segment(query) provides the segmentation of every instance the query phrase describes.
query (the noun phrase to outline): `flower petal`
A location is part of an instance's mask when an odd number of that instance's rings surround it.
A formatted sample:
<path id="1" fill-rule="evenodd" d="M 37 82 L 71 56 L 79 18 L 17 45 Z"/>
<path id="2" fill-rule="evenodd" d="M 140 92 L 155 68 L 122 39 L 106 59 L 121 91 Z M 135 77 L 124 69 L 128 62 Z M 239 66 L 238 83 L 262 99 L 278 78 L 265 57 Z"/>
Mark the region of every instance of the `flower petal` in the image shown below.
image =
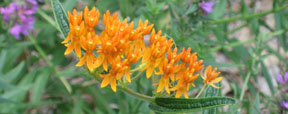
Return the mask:
<path id="1" fill-rule="evenodd" d="M 224 77 L 219 77 L 217 78 L 212 81 L 213 83 L 217 83 L 221 81 L 223 78 Z"/>
<path id="2" fill-rule="evenodd" d="M 217 89 L 218 89 L 222 88 L 215 85 L 212 83 L 208 84 Z"/>
<path id="3" fill-rule="evenodd" d="M 153 72 L 154 68 L 153 67 L 149 67 L 146 72 L 146 77 L 149 79 L 151 76 Z"/>
<path id="4" fill-rule="evenodd" d="M 116 79 L 114 78 L 111 79 L 111 84 L 110 85 L 113 91 L 116 92 L 117 88 L 116 87 Z"/>
<path id="5" fill-rule="evenodd" d="M 110 82 L 110 76 L 108 75 L 107 74 L 104 78 L 104 79 L 101 84 L 101 88 L 106 87 Z"/>

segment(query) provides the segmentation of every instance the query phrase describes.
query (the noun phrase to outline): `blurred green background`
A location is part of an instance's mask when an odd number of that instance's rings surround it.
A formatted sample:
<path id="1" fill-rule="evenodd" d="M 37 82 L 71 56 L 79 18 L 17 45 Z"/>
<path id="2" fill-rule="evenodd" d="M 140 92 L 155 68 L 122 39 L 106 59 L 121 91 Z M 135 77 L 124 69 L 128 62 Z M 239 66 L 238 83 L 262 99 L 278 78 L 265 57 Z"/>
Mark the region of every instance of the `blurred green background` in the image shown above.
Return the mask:
<path id="1" fill-rule="evenodd" d="M 286 109 L 280 107 L 280 101 L 288 100 L 287 91 L 287 87 L 278 84 L 276 77 L 280 72 L 282 74 L 287 71 L 288 59 L 287 47 L 288 13 L 288 4 L 287 0 L 214 0 L 213 12 L 205 15 L 199 6 L 201 2 L 200 0 L 60 0 L 65 10 L 70 11 L 75 8 L 79 11 L 83 10 L 86 5 L 91 9 L 94 5 L 99 10 L 101 15 L 108 10 L 119 13 L 122 20 L 126 18 L 131 22 L 132 20 L 137 25 L 139 19 L 146 20 L 153 24 L 156 30 L 162 30 L 164 35 L 173 39 L 179 49 L 191 47 L 193 52 L 197 52 L 199 58 L 204 60 L 204 65 L 212 65 L 219 68 L 224 79 L 222 82 L 223 87 L 221 92 L 222 96 L 228 96 L 236 98 L 238 101 L 237 105 L 218 109 L 218 113 L 247 113 L 251 114 L 264 113 L 287 113 Z M 0 30 L 0 113 L 27 113 L 56 114 L 112 114 L 116 113 L 125 114 L 141 114 L 154 113 L 148 109 L 148 102 L 140 100 L 121 91 L 113 92 L 109 87 L 103 88 L 99 88 L 99 83 L 95 82 L 93 77 L 84 69 L 75 66 L 78 60 L 73 54 L 64 57 L 65 47 L 60 43 L 64 39 L 58 30 L 53 15 L 50 0 L 43 0 L 39 3 L 37 12 L 34 16 L 35 20 L 34 29 L 29 36 L 22 36 L 22 40 L 16 40 L 13 36 L 9 34 L 9 25 L 1 19 Z M 145 74 L 128 86 L 141 93 L 151 96 L 153 87 L 151 81 L 147 80 Z M 71 93 L 69 93 L 61 81 L 64 77 L 71 87 Z M 248 87 L 245 93 L 241 97 L 241 93 L 246 77 L 252 77 L 247 79 Z M 9 0 L 0 0 L 0 8 L 8 5 L 13 1 Z M 194 95 L 199 91 L 201 86 L 197 86 L 188 95 Z M 96 30 L 101 31 L 101 21 L 99 26 Z M 201 83 L 201 78 L 195 83 Z"/>

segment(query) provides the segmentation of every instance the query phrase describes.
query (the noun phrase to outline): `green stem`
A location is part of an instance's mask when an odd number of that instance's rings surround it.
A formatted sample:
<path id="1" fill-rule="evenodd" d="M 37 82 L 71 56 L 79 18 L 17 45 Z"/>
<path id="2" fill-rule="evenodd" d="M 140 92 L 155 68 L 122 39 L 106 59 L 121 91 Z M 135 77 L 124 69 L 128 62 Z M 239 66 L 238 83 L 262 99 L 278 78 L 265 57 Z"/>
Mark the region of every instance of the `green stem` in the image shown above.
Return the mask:
<path id="1" fill-rule="evenodd" d="M 37 44 L 36 40 L 30 35 L 28 37 L 31 41 L 36 49 L 39 53 L 40 55 L 49 66 L 55 71 L 56 75 L 60 73 L 59 72 L 53 64 L 48 58 L 48 57 L 41 47 Z M 72 91 L 71 87 L 67 80 L 63 77 L 59 77 L 61 82 L 63 83 L 66 89 L 70 94 Z"/>
<path id="2" fill-rule="evenodd" d="M 200 91 L 195 98 L 197 98 L 202 94 L 205 89 L 207 85 L 208 84 L 205 84 Z"/>
<path id="3" fill-rule="evenodd" d="M 49 23 L 55 28 L 59 31 L 61 30 L 59 28 L 52 18 L 47 15 L 43 10 L 39 9 L 38 8 L 37 13 L 41 16 Z"/>
<path id="4" fill-rule="evenodd" d="M 133 89 L 127 88 L 129 87 L 124 87 L 120 85 L 117 85 L 117 89 L 118 88 L 131 95 L 143 100 L 153 102 L 155 101 L 155 98 L 153 97 L 147 96 L 143 94 L 141 94 L 132 90 Z M 90 73 L 95 79 L 96 80 L 101 83 L 102 79 L 100 79 L 98 75 L 101 73 L 97 72 L 95 73 Z"/>
<path id="5" fill-rule="evenodd" d="M 235 47 L 238 46 L 243 45 L 249 43 L 255 42 L 256 40 L 256 38 L 254 38 L 252 39 L 246 40 L 246 41 L 231 43 L 223 46 L 219 46 L 211 49 L 211 52 L 215 52 L 223 48 Z M 278 35 L 281 34 L 285 33 L 287 30 L 278 30 L 280 31 L 273 32 L 269 34 L 265 37 L 264 37 L 265 39 L 263 40 L 268 40 L 273 38 Z"/>
<path id="6" fill-rule="evenodd" d="M 249 81 L 251 73 L 249 71 L 245 79 L 245 80 L 241 93 L 240 97 L 240 101 L 242 101 L 244 97 L 245 91 Z"/>
<path id="7" fill-rule="evenodd" d="M 141 64 L 137 67 L 136 68 L 131 70 L 130 73 L 132 73 L 140 70 L 146 66 L 146 63 L 143 63 Z"/>
<path id="8" fill-rule="evenodd" d="M 277 8 L 266 11 L 260 12 L 261 13 L 256 13 L 249 15 L 237 16 L 229 18 L 228 18 L 217 20 L 211 22 L 209 23 L 214 24 L 225 23 L 230 22 L 242 19 L 242 20 L 246 20 L 250 19 L 264 16 L 269 14 L 272 13 L 278 12 L 283 10 L 287 8 L 288 8 L 288 6 L 284 6 L 284 7 Z"/>
<path id="9" fill-rule="evenodd" d="M 139 71 L 141 72 L 137 72 L 139 73 L 134 77 L 131 79 L 132 81 L 140 77 L 143 72 L 144 71 Z"/>
<path id="10" fill-rule="evenodd" d="M 141 94 L 137 92 L 136 92 L 131 89 L 127 87 L 123 87 L 119 85 L 116 86 L 125 92 L 128 93 L 129 93 L 129 94 L 134 96 L 138 98 L 146 101 L 155 102 L 155 98 L 153 97 L 147 96 L 143 94 Z"/>

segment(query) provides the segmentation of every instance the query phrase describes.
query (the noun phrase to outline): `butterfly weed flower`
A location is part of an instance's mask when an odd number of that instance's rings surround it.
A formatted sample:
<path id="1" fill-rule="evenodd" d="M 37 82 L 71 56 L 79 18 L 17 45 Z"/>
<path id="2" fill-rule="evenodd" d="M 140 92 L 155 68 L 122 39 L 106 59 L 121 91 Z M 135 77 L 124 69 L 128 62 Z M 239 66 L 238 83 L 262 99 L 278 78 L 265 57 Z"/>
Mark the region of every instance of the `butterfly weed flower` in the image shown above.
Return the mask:
<path id="1" fill-rule="evenodd" d="M 94 28 L 98 23 L 100 14 L 98 10 L 96 12 L 96 8 L 94 6 L 90 12 L 87 5 L 84 10 L 84 17 L 85 23 L 87 27 L 87 31 L 90 32 L 94 32 Z"/>
<path id="2" fill-rule="evenodd" d="M 164 63 L 165 59 L 165 54 L 167 51 L 169 45 L 170 47 L 172 43 L 173 46 L 173 44 L 172 40 L 168 41 L 167 41 L 165 36 L 161 36 L 161 33 L 163 32 L 159 31 L 156 35 L 155 30 L 152 30 L 152 32 L 150 36 L 150 41 L 151 45 L 147 48 L 144 50 L 144 54 L 142 59 L 142 63 L 146 63 L 146 66 L 141 70 L 146 70 L 146 77 L 149 78 L 150 78 L 155 69 L 161 67 L 162 64 L 160 63 Z"/>
<path id="3" fill-rule="evenodd" d="M 121 79 L 124 75 L 127 68 L 128 69 L 127 65 L 126 67 L 127 60 L 121 61 L 120 57 L 119 56 L 113 60 L 111 64 L 111 69 L 109 73 L 105 75 L 99 74 L 101 75 L 99 76 L 104 78 L 101 84 L 101 88 L 106 87 L 109 83 L 111 87 L 114 92 L 116 92 L 117 88 L 116 89 L 117 84 L 116 86 L 116 81 Z"/>
<path id="4" fill-rule="evenodd" d="M 96 47 L 99 43 L 97 41 L 99 40 L 97 35 L 95 33 L 91 33 L 89 32 L 86 36 L 82 36 L 81 39 L 81 43 L 80 41 L 82 49 L 86 50 L 84 55 L 76 65 L 77 66 L 81 66 L 86 63 L 89 70 L 92 71 L 93 71 L 94 67 L 94 63 L 96 58 L 95 57 L 93 53 L 93 49 L 94 51 Z"/>
<path id="5" fill-rule="evenodd" d="M 191 86 L 195 87 L 195 84 L 193 82 L 198 78 L 199 74 L 195 74 L 194 75 L 195 71 L 196 70 L 188 68 L 181 74 L 182 75 L 177 77 L 180 77 L 176 80 L 179 80 L 176 86 L 172 88 L 171 87 L 171 91 L 176 91 L 176 96 L 174 97 L 179 98 L 183 93 L 186 99 L 187 97 L 188 99 L 188 93 L 190 85 L 193 85 Z"/>
<path id="6" fill-rule="evenodd" d="M 203 78 L 205 86 L 206 85 L 210 85 L 215 88 L 221 88 L 213 84 L 220 82 L 223 78 L 224 77 L 217 77 L 220 73 L 221 72 L 216 72 L 217 70 L 217 68 L 212 69 L 212 66 L 208 66 L 205 71 L 204 73 L 205 74 L 200 76 Z"/>
<path id="7" fill-rule="evenodd" d="M 81 11 L 78 15 L 77 12 L 74 8 L 73 13 L 72 15 L 71 12 L 68 12 L 68 18 L 70 27 L 70 31 L 67 37 L 62 43 L 64 43 L 67 48 L 64 54 L 66 55 L 70 54 L 74 49 L 76 54 L 80 59 L 82 55 L 81 52 L 81 36 L 86 34 L 83 34 L 86 32 L 84 22 L 82 22 L 82 13 Z"/>
<path id="8" fill-rule="evenodd" d="M 160 79 L 153 82 L 158 85 L 156 92 L 159 93 L 164 91 L 169 95 L 171 90 L 176 92 L 175 98 L 183 95 L 187 99 L 190 86 L 195 87 L 194 81 L 199 77 L 199 72 L 204 69 L 203 60 L 198 60 L 197 53 L 191 53 L 191 48 L 183 48 L 182 52 L 178 52 L 178 48 L 172 49 L 174 43 L 172 38 L 168 39 L 163 35 L 161 29 L 157 32 L 153 27 L 154 25 L 145 20 L 144 22 L 140 19 L 137 26 L 134 26 L 134 22 L 128 22 L 127 18 L 122 21 L 119 20 L 117 13 L 111 14 L 109 10 L 104 14 L 102 20 L 105 27 L 103 31 L 98 35 L 94 29 L 98 24 L 100 15 L 99 11 L 94 7 L 90 10 L 85 6 L 84 13 L 75 11 L 74 9 L 72 13 L 68 11 L 68 19 L 70 28 L 70 32 L 64 41 L 62 42 L 67 48 L 64 54 L 69 54 L 74 50 L 80 61 L 75 66 L 81 66 L 86 65 L 89 71 L 92 72 L 100 67 L 104 69 L 108 74 L 97 74 L 104 79 L 99 81 L 101 81 L 101 88 L 107 87 L 109 85 L 115 93 L 117 90 L 117 83 L 122 82 L 120 83 L 132 82 L 131 78 L 131 74 L 136 71 L 146 71 L 146 76 L 148 80 L 152 75 L 155 79 Z M 209 85 L 219 88 L 213 84 L 222 81 L 222 77 L 217 77 L 220 72 L 216 72 L 217 68 L 212 69 L 212 67 L 208 66 L 205 71 L 204 75 L 200 75 L 204 80 L 204 85 Z M 149 35 L 149 41 L 150 45 L 145 46 L 144 37 L 145 35 Z M 137 64 L 136 68 L 132 69 L 133 64 Z M 206 88 L 204 86 L 200 92 Z M 171 84 L 175 82 L 175 86 Z"/>

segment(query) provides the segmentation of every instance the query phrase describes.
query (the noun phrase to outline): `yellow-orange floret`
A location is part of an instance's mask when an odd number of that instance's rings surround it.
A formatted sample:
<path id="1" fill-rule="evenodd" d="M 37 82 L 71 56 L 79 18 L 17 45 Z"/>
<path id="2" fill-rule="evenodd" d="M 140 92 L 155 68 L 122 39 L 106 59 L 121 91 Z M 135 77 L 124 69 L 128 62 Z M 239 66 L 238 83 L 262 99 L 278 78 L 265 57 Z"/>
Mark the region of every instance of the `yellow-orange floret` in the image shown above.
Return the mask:
<path id="1" fill-rule="evenodd" d="M 160 79 L 159 82 L 157 90 L 157 93 L 161 92 L 165 87 L 166 92 L 169 94 L 170 94 L 170 79 L 173 83 L 175 80 L 175 73 L 179 71 L 179 69 L 178 65 L 175 65 L 175 61 L 173 60 L 168 62 L 168 61 L 166 58 L 164 64 L 159 70 L 160 70 L 160 72 L 155 74 L 158 75 L 159 75 L 163 73 L 163 74 Z"/>
<path id="2" fill-rule="evenodd" d="M 126 54 L 127 65 L 125 66 L 128 66 L 127 70 L 125 74 L 125 76 L 128 82 L 131 82 L 130 73 L 131 68 L 131 64 L 138 62 L 141 57 L 142 57 L 141 55 L 142 53 L 140 49 L 138 48 L 134 48 L 134 46 L 132 47 L 130 47 L 130 49 L 126 51 L 126 52 L 125 56 Z"/>
<path id="3" fill-rule="evenodd" d="M 89 32 L 95 32 L 93 27 L 94 27 L 98 24 L 99 18 L 100 13 L 99 13 L 98 9 L 97 12 L 95 7 L 91 8 L 93 9 L 89 11 L 88 6 L 86 6 L 84 10 L 84 18 L 88 33 Z"/>
<path id="4" fill-rule="evenodd" d="M 117 81 L 116 83 L 116 81 L 122 78 L 125 73 L 125 72 L 128 68 L 128 66 L 126 66 L 127 62 L 127 60 L 125 60 L 121 61 L 121 59 L 119 56 L 117 57 L 112 61 L 111 65 L 111 69 L 109 73 L 104 75 L 100 74 L 101 75 L 99 76 L 104 78 L 101 84 L 101 88 L 106 87 L 109 83 L 111 87 L 114 92 L 116 92 Z"/>
<path id="5" fill-rule="evenodd" d="M 82 12 L 79 13 L 79 15 L 77 15 L 77 11 L 74 9 L 72 15 L 69 11 L 68 13 L 68 17 L 70 29 L 70 31 L 66 39 L 62 42 L 67 48 L 64 54 L 66 54 L 64 55 L 70 54 L 74 49 L 76 54 L 80 59 L 81 56 L 81 52 L 80 37 L 85 34 L 85 26 L 83 21 L 82 23 Z"/>
<path id="6" fill-rule="evenodd" d="M 213 87 L 219 89 L 217 88 L 222 88 L 215 85 L 213 84 L 216 83 L 220 82 L 223 78 L 224 77 L 217 77 L 220 73 L 221 72 L 216 72 L 217 70 L 217 68 L 214 68 L 212 71 L 212 66 L 208 66 L 205 71 L 203 76 L 202 72 L 201 75 L 202 79 L 203 78 L 205 84 L 211 85 Z"/>
<path id="7" fill-rule="evenodd" d="M 77 66 L 82 66 L 86 63 L 89 70 L 92 71 L 93 71 L 94 67 L 94 62 L 96 58 L 95 57 L 93 53 L 94 50 L 99 43 L 100 42 L 96 42 L 99 40 L 97 35 L 95 33 L 91 33 L 89 32 L 86 36 L 82 36 L 81 39 L 81 47 L 85 50 L 85 54 L 84 55 L 76 65 Z"/>
<path id="8" fill-rule="evenodd" d="M 177 77 L 181 77 L 178 82 L 176 86 L 173 88 L 171 88 L 171 91 L 176 91 L 176 96 L 174 97 L 179 98 L 183 93 L 186 99 L 187 97 L 188 99 L 188 95 L 187 93 L 189 90 L 190 83 L 194 88 L 195 86 L 195 84 L 193 82 L 198 78 L 199 74 L 196 74 L 194 75 L 195 70 L 190 68 L 187 68 L 183 74 Z"/>

